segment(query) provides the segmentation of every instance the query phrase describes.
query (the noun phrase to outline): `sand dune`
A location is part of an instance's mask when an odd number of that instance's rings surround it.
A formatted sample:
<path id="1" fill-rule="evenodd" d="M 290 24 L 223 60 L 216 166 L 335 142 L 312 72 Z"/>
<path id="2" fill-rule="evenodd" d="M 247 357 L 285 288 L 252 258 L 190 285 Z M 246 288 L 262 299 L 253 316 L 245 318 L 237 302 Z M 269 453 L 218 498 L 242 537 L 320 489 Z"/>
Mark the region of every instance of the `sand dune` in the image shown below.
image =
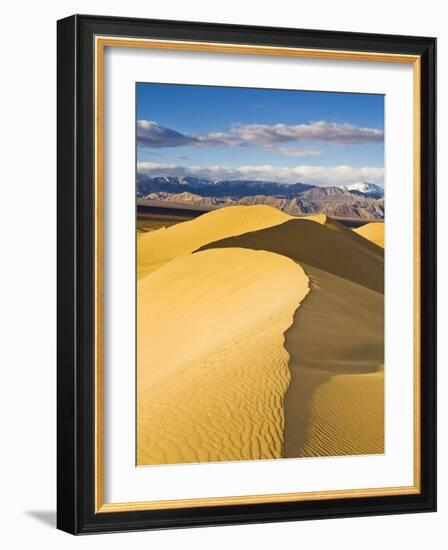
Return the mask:
<path id="1" fill-rule="evenodd" d="M 358 228 L 354 229 L 355 232 L 365 238 L 377 245 L 384 248 L 384 222 L 373 222 L 372 223 L 368 223 Z"/>
<path id="2" fill-rule="evenodd" d="M 284 333 L 292 322 L 294 313 L 308 291 L 308 279 L 302 269 L 290 259 L 270 252 L 233 248 L 227 248 L 186 255 L 169 262 L 140 281 L 138 293 L 138 371 L 137 413 L 138 417 L 138 464 L 155 464 L 282 457 L 284 430 L 284 396 L 290 380 L 289 357 L 284 347 Z"/>
<path id="3" fill-rule="evenodd" d="M 307 456 L 377 453 L 384 452 L 384 374 L 383 293 L 384 253 L 380 247 L 324 215 L 293 219 L 268 207 L 233 207 L 206 214 L 195 220 L 142 236 L 139 242 L 152 236 L 138 252 L 142 263 L 137 295 L 138 331 L 137 337 L 138 371 L 138 465 Z"/>
<path id="4" fill-rule="evenodd" d="M 317 223 L 342 230 L 344 227 L 324 213 L 320 213 L 322 214 L 318 214 L 298 217 L 300 219 L 317 222 Z"/>
<path id="5" fill-rule="evenodd" d="M 219 209 L 203 215 L 193 220 L 177 224 L 171 227 L 149 232 L 138 237 L 137 245 L 138 261 L 137 274 L 139 279 L 176 257 L 192 252 L 210 242 L 232 236 L 280 224 L 294 218 L 269 206 L 258 205 L 256 206 L 237 206 Z"/>
<path id="6" fill-rule="evenodd" d="M 383 292 L 384 286 L 384 253 L 380 248 L 351 230 L 326 217 L 324 221 L 319 223 L 305 218 L 301 219 L 292 219 L 280 225 L 212 242 L 201 248 L 238 247 L 249 248 L 255 250 L 266 250 L 287 256 L 299 262 L 318 268 L 379 292 Z"/>
<path id="7" fill-rule="evenodd" d="M 300 263 L 309 277 L 311 290 L 295 314 L 293 324 L 285 334 L 285 346 L 290 355 L 289 368 L 292 376 L 285 398 L 285 422 L 284 457 L 376 453 L 382 453 L 384 449 L 384 377 L 382 369 L 384 348 L 383 305 L 382 283 L 383 271 L 383 253 L 379 248 L 334 222 L 328 227 L 324 224 L 329 220 L 320 220 L 321 225 L 305 220 L 295 220 L 279 226 L 211 243 L 210 247 L 236 246 L 267 250 L 285 255 Z"/>

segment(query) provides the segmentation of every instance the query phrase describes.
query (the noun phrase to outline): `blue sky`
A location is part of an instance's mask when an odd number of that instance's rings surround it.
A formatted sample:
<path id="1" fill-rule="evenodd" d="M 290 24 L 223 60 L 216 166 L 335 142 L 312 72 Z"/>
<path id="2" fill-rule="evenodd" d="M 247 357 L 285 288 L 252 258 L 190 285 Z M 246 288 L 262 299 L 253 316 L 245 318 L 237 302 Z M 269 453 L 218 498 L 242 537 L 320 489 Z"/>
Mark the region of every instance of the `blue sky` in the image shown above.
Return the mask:
<path id="1" fill-rule="evenodd" d="M 215 179 L 269 179 L 288 182 L 300 181 L 322 185 L 346 184 L 364 180 L 382 185 L 384 166 L 384 97 L 380 95 L 297 91 L 139 83 L 136 90 L 137 142 L 138 169 L 151 175 L 193 175 Z"/>

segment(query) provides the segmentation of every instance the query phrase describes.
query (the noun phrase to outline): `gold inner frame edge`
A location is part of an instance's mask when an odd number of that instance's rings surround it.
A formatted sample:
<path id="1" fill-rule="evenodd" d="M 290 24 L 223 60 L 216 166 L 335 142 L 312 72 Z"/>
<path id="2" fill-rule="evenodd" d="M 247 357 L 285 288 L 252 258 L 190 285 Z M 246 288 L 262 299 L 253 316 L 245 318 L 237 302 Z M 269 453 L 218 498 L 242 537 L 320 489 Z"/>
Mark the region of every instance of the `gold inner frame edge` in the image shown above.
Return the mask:
<path id="1" fill-rule="evenodd" d="M 95 513 L 102 513 L 189 508 L 214 506 L 308 501 L 419 494 L 421 490 L 421 436 L 420 415 L 421 399 L 420 376 L 420 281 L 421 259 L 420 233 L 421 171 L 421 99 L 420 95 L 421 75 L 421 57 L 416 55 L 392 54 L 387 53 L 263 46 L 240 44 L 114 37 L 110 36 L 96 36 L 94 45 L 95 67 L 95 121 L 95 179 L 94 183 L 95 207 L 95 270 L 94 285 L 95 301 L 94 392 L 95 398 L 94 447 L 95 451 L 94 480 L 95 489 L 94 502 Z M 226 53 L 339 60 L 397 63 L 413 64 L 413 199 L 414 255 L 413 278 L 414 311 L 413 396 L 414 452 L 413 485 L 409 486 L 269 494 L 153 501 L 104 503 L 104 403 L 103 308 L 104 280 L 103 275 L 104 245 L 104 51 L 106 47 L 138 48 L 216 53 Z"/>

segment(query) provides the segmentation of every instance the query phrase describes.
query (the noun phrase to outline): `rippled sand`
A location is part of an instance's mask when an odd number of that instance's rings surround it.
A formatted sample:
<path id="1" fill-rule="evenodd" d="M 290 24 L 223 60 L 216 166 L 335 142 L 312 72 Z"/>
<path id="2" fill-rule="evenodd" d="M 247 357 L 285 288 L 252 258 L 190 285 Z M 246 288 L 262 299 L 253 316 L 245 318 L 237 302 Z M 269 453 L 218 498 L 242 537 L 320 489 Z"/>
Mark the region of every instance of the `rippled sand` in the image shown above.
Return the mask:
<path id="1" fill-rule="evenodd" d="M 300 219 L 289 217 L 270 207 L 244 207 L 238 206 L 214 211 L 194 220 L 145 235 L 139 241 L 151 237 L 139 250 L 137 363 L 138 465 L 151 464 L 351 454 L 382 453 L 384 449 L 384 419 L 383 250 L 355 232 L 345 228 L 324 215 Z"/>
<path id="2" fill-rule="evenodd" d="M 268 252 L 234 248 L 211 250 L 175 259 L 147 277 L 139 285 L 140 304 L 146 305 L 138 308 L 138 464 L 150 464 L 270 458 L 282 457 L 284 429 L 284 395 L 289 384 L 288 354 L 284 347 L 284 332 L 292 323 L 294 313 L 308 291 L 308 280 L 302 268 L 288 258 Z"/>

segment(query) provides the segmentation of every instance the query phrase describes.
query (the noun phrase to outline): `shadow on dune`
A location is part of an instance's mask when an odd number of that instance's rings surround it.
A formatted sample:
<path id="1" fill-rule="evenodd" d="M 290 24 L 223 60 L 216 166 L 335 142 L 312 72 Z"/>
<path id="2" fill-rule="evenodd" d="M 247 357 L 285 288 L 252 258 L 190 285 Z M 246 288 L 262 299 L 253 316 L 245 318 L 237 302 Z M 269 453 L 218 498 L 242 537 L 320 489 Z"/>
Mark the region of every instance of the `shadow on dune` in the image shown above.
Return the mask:
<path id="1" fill-rule="evenodd" d="M 379 292 L 384 292 L 384 250 L 352 231 L 331 220 L 326 225 L 304 219 L 294 219 L 276 226 L 213 242 L 199 249 L 226 247 L 239 247 L 270 251 L 289 257 L 297 262 L 306 264 L 334 274 Z"/>
<path id="2" fill-rule="evenodd" d="M 311 456 L 316 453 L 315 446 L 319 446 L 319 455 L 354 454 L 363 454 L 367 452 L 383 452 L 383 398 L 382 383 L 368 390 L 363 384 L 362 375 L 379 372 L 384 360 L 384 295 L 312 267 L 301 264 L 310 279 L 311 291 L 295 312 L 293 325 L 285 332 L 285 347 L 290 355 L 291 382 L 284 398 L 285 418 L 284 457 Z M 315 392 L 337 375 L 345 375 L 345 386 L 329 388 L 326 406 L 312 405 Z M 342 402 L 347 413 L 351 408 L 353 418 L 342 430 L 336 414 Z M 310 431 L 321 431 L 320 437 L 315 433 L 310 437 Z M 362 391 L 365 403 L 358 403 Z M 326 445 L 319 445 L 318 439 L 324 440 Z"/>
<path id="3" fill-rule="evenodd" d="M 269 251 L 287 256 L 301 264 L 310 279 L 311 291 L 295 312 L 293 325 L 285 332 L 285 347 L 290 355 L 291 381 L 284 398 L 285 420 L 284 447 L 283 453 L 285 457 L 380 453 L 384 451 L 384 391 L 381 369 L 384 359 L 384 254 L 382 249 L 329 219 L 326 224 L 300 219 L 289 221 L 277 226 L 217 241 L 202 248 L 238 247 Z M 380 373 L 374 380 L 371 373 Z"/>

